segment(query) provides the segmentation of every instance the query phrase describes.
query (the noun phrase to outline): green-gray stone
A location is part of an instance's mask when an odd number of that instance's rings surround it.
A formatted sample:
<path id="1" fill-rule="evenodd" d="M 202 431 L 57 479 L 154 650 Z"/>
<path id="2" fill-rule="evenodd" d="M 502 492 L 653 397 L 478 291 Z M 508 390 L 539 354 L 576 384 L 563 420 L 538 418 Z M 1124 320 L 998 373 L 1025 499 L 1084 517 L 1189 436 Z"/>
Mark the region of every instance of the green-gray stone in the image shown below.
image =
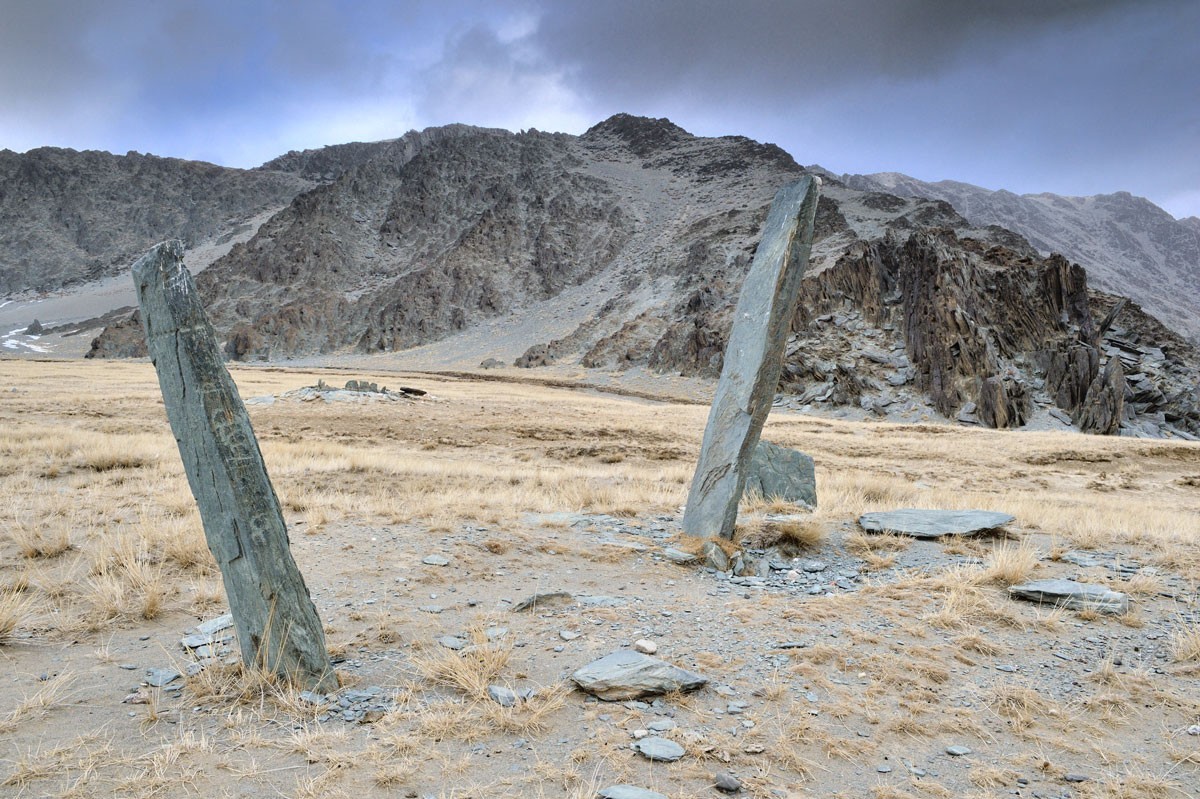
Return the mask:
<path id="1" fill-rule="evenodd" d="M 183 265 L 183 242 L 170 240 L 156 246 L 134 264 L 132 269 L 150 356 L 156 368 L 164 404 L 202 520 L 207 542 L 220 567 L 244 662 L 249 666 L 265 668 L 309 689 L 323 692 L 336 691 L 337 683 L 325 645 L 323 629 L 303 579 L 291 555 L 285 523 L 242 400 L 226 368 L 191 275 Z"/>
<path id="2" fill-rule="evenodd" d="M 780 189 L 773 202 L 752 264 L 741 290 L 719 380 L 683 518 L 683 530 L 690 535 L 732 537 L 749 464 L 778 385 L 786 341 L 802 277 L 807 266 L 821 181 L 812 175 Z"/>

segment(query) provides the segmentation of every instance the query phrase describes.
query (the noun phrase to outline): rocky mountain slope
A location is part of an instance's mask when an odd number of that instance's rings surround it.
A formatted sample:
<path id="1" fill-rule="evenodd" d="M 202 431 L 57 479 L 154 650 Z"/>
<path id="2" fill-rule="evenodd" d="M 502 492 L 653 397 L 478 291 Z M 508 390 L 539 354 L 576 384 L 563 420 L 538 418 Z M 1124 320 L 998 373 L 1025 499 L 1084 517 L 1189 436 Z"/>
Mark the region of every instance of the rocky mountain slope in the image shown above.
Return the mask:
<path id="1" fill-rule="evenodd" d="M 667 121 L 616 115 L 578 137 L 534 131 L 519 133 L 451 126 L 380 143 L 289 154 L 272 167 L 330 181 L 303 194 L 199 276 L 198 284 L 231 358 L 248 359 L 398 351 L 525 320 L 528 339 L 517 353 L 500 353 L 520 366 L 573 363 L 609 371 L 634 367 L 706 377 L 719 373 L 734 303 L 774 192 L 806 171 L 781 149 L 740 137 L 700 138 Z M 1042 258 L 1026 239 L 999 226 L 975 226 L 945 202 L 856 189 L 829 178 L 818 211 L 816 238 L 782 387 L 795 407 L 844 408 L 914 419 L 942 416 L 990 426 L 1013 427 L 1036 421 L 1098 432 L 1190 436 L 1200 434 L 1195 351 L 1127 303 L 1107 325 L 1103 298 L 1090 292 L 1084 270 L 1060 257 Z M 94 346 L 96 355 L 137 353 L 141 335 L 136 322 L 110 327 Z M 496 353 L 477 338 L 476 363 Z M 1139 332 L 1112 343 L 1120 325 Z"/>
<path id="2" fill-rule="evenodd" d="M 178 237 L 191 246 L 233 235 L 255 215 L 284 206 L 313 183 L 297 175 L 276 171 L 253 171 L 225 168 L 206 163 L 132 153 L 122 156 L 96 151 L 42 148 L 22 154 L 0 150 L 0 295 L 30 290 L 45 291 L 122 272 L 142 252 L 164 238 Z"/>
<path id="3" fill-rule="evenodd" d="M 1178 220 L 1146 199 L 1124 192 L 1086 197 L 1067 197 L 1048 193 L 1019 195 L 1004 190 L 994 191 L 955 181 L 924 182 L 899 173 L 879 173 L 870 175 L 841 175 L 842 182 L 859 189 L 947 201 L 973 224 L 998 225 L 1021 234 L 1044 255 L 1055 251 L 1084 266 L 1093 287 L 1130 297 L 1172 329 L 1196 342 L 1200 342 L 1200 247 L 1200 218 Z"/>

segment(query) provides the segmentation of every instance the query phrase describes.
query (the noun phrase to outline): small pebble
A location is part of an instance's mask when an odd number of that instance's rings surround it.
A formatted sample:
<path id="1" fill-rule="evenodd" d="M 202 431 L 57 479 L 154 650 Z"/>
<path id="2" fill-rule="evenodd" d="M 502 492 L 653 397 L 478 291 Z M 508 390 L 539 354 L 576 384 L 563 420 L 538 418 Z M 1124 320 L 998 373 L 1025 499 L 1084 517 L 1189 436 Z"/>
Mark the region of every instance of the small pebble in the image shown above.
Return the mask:
<path id="1" fill-rule="evenodd" d="M 877 772 L 886 774 L 892 772 L 892 766 L 884 764 L 877 767 Z"/>
<path id="2" fill-rule="evenodd" d="M 431 554 L 422 559 L 422 563 L 426 565 L 437 566 L 449 566 L 450 560 L 444 556 L 436 554 Z"/>
<path id="3" fill-rule="evenodd" d="M 648 639 L 640 639 L 634 643 L 634 649 L 639 652 L 650 655 L 656 653 L 658 648 L 656 643 Z"/>
<path id="4" fill-rule="evenodd" d="M 1088 776 L 1076 773 L 1067 773 L 1064 777 L 1064 781 L 1071 783 L 1080 783 L 1088 781 L 1090 779 Z"/>
<path id="5" fill-rule="evenodd" d="M 972 750 L 966 746 L 958 745 L 950 746 L 945 749 L 946 753 L 952 756 L 963 756 L 972 754 Z"/>

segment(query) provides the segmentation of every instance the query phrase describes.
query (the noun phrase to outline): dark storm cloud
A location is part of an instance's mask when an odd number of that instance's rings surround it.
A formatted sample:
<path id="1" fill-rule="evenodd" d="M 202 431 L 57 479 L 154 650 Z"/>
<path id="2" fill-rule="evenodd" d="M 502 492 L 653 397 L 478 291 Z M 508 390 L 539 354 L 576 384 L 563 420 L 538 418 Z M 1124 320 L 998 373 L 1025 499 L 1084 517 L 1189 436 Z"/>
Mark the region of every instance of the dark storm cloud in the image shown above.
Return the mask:
<path id="1" fill-rule="evenodd" d="M 737 133 L 781 144 L 801 161 L 844 171 L 902 170 L 926 179 L 954 178 L 1013 190 L 1091 193 L 1124 188 L 1200 210 L 1200 43 L 1200 3 L 1195 0 L 956 0 L 796 0 L 792 2 L 689 0 L 357 0 L 0 0 L 0 147 L 23 149 L 44 144 L 140 150 L 249 166 L 295 147 L 401 135 L 407 128 L 456 122 L 577 132 L 617 111 L 669 117 L 694 132 L 707 135 Z"/>
<path id="2" fill-rule="evenodd" d="M 1131 0 L 1002 0 L 998 2 L 964 2 L 960 0 L 843 0 L 836 2 L 749 0 L 745 2 L 720 2 L 716 0 L 619 0 L 603 3 L 569 1 L 548 3 L 536 37 L 541 47 L 557 61 L 572 64 L 581 83 L 598 95 L 633 101 L 648 92 L 669 91 L 679 87 L 769 95 L 788 88 L 795 93 L 813 93 L 870 76 L 906 80 L 942 70 L 957 61 L 987 59 L 1031 32 L 1064 27 L 1124 8 L 1184 6 L 1185 2 Z"/>

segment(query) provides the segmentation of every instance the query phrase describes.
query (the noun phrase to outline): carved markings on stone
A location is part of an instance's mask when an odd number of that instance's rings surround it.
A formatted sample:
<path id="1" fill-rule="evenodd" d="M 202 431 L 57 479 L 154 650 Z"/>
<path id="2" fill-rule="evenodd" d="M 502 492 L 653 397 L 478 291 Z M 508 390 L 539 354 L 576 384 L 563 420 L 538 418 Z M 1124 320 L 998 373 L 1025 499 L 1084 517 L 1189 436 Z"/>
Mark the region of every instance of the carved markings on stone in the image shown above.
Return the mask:
<path id="1" fill-rule="evenodd" d="M 762 237 L 740 295 L 717 389 L 708 419 L 698 464 L 691 486 L 683 520 L 683 530 L 691 535 L 732 537 L 749 464 L 778 385 L 784 349 L 802 277 L 808 263 L 820 185 L 819 177 L 807 176 L 777 192 L 763 230 Z"/>
<path id="2" fill-rule="evenodd" d="M 149 352 L 156 369 L 166 410 L 200 512 L 208 544 L 220 567 L 245 663 L 266 668 L 315 691 L 333 691 L 338 687 L 325 645 L 323 628 L 302 577 L 292 557 L 280 505 L 270 481 L 244 405 L 226 368 L 190 274 L 183 266 L 183 242 L 171 241 L 159 244 L 134 264 L 133 273 Z"/>

